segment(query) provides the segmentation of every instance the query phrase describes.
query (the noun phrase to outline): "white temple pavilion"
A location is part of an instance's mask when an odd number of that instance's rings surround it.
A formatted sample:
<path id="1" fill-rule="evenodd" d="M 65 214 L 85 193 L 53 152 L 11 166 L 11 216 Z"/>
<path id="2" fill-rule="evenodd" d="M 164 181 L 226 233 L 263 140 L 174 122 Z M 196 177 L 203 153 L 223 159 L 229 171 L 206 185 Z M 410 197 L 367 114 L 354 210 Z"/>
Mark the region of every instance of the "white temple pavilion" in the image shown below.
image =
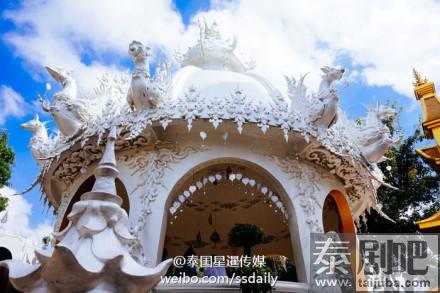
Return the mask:
<path id="1" fill-rule="evenodd" d="M 310 278 L 310 232 L 327 232 L 356 233 L 356 225 L 364 221 L 366 213 L 373 209 L 381 213 L 376 196 L 376 189 L 384 183 L 384 176 L 375 164 L 381 161 L 388 147 L 396 140 L 382 121 L 395 115 L 395 111 L 383 105 L 372 106 L 361 125 L 349 120 L 339 107 L 339 96 L 333 84 L 343 77 L 344 69 L 322 67 L 322 82 L 316 91 L 305 88 L 304 77 L 287 79 L 288 95 L 284 95 L 263 77 L 252 72 L 253 64 L 242 61 L 235 55 L 236 40 L 223 39 L 215 25 L 201 24 L 199 41 L 176 59 L 182 67 L 173 73 L 166 64 L 150 68 L 150 49 L 139 42 L 131 42 L 128 52 L 136 65 L 132 75 L 104 76 L 93 98 L 78 95 L 76 82 L 67 70 L 47 67 L 48 71 L 64 87 L 48 100 L 41 99 L 44 110 L 51 114 L 60 132 L 50 137 L 38 117 L 22 125 L 35 133 L 29 145 L 42 170 L 37 180 L 48 204 L 56 210 L 57 222 L 54 228 L 55 241 L 53 251 L 36 252 L 40 264 L 28 265 L 13 261 L 6 261 L 14 287 L 25 292 L 146 292 L 154 288 L 154 292 L 238 292 L 238 284 L 169 285 L 159 281 L 172 261 L 165 259 L 183 255 L 190 246 L 200 255 L 239 255 L 242 251 L 228 243 L 228 232 L 235 223 L 255 224 L 263 229 L 267 241 L 252 248 L 252 254 L 287 257 L 295 268 L 295 281 L 279 281 L 276 286 L 277 292 L 307 292 Z"/>

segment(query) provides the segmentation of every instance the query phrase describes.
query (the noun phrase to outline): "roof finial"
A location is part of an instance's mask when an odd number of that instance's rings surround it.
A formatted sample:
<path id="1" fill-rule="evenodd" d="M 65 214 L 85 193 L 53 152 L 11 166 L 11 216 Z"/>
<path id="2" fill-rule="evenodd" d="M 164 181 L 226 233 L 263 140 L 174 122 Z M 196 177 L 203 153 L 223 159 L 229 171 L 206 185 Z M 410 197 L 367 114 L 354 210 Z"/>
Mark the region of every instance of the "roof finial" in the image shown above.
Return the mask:
<path id="1" fill-rule="evenodd" d="M 82 199 L 96 199 L 97 196 L 101 200 L 107 200 L 114 201 L 118 203 L 122 202 L 120 198 L 117 196 L 116 189 L 115 180 L 119 173 L 116 163 L 115 152 L 116 131 L 116 127 L 112 127 L 109 132 L 106 145 L 101 160 L 95 170 L 95 174 L 96 180 L 93 187 L 92 191 L 84 194 Z"/>
<path id="2" fill-rule="evenodd" d="M 421 74 L 414 68 L 413 67 L 414 80 L 413 84 L 415 87 L 423 85 L 427 83 L 428 81 L 426 77 L 424 78 L 422 78 Z"/>

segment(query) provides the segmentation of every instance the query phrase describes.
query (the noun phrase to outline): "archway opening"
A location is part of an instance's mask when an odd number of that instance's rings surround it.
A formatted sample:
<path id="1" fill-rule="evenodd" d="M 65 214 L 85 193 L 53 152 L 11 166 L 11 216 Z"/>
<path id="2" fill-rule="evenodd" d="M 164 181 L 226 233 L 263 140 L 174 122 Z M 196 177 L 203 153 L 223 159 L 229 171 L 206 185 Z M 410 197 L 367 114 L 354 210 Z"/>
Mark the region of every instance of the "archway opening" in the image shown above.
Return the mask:
<path id="1" fill-rule="evenodd" d="M 80 186 L 72 198 L 64 214 L 62 222 L 60 228 L 60 232 L 68 225 L 69 221 L 67 217 L 71 211 L 74 203 L 80 200 L 81 196 L 85 193 L 91 191 L 96 180 L 94 174 L 85 180 Z M 123 202 L 122 203 L 122 208 L 129 214 L 129 200 L 128 193 L 124 185 L 120 179 L 116 178 L 115 182 L 116 186 L 117 195 L 122 198 Z"/>
<path id="2" fill-rule="evenodd" d="M 323 217 L 324 233 L 332 232 L 341 233 L 355 234 L 355 228 L 349 207 L 347 202 L 344 196 L 341 192 L 335 191 L 331 191 L 327 196 L 324 202 L 323 211 Z"/>
<path id="3" fill-rule="evenodd" d="M 338 191 L 331 191 L 327 196 L 324 202 L 323 211 L 323 219 L 324 233 L 340 233 L 341 239 L 349 242 L 348 247 L 350 254 L 349 258 L 350 258 L 352 272 L 357 272 L 359 266 L 363 265 L 357 262 L 358 258 L 354 257 L 359 250 L 356 248 L 357 242 L 355 237 L 356 231 L 350 209 L 347 201 L 344 195 Z"/>
<path id="4" fill-rule="evenodd" d="M 293 250 L 290 236 L 289 221 L 289 214 L 287 206 L 283 201 L 280 191 L 270 177 L 255 168 L 235 163 L 220 163 L 203 168 L 181 179 L 171 195 L 171 201 L 168 211 L 168 221 L 164 245 L 164 257 L 184 256 L 189 251 L 197 256 L 220 257 L 239 256 L 243 255 L 244 249 L 230 241 L 230 232 L 236 224 L 248 224 L 255 225 L 261 229 L 264 234 L 262 242 L 253 246 L 251 252 L 252 256 L 264 256 L 267 264 L 277 270 L 282 280 L 291 281 L 297 281 Z"/>

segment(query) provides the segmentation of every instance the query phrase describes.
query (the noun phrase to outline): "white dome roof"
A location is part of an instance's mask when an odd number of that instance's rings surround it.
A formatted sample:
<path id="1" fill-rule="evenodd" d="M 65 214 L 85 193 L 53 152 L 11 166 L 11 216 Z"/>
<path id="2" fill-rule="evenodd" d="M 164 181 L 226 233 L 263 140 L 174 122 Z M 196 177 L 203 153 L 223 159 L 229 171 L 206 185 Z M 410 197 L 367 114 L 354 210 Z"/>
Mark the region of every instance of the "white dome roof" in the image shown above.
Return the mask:
<path id="1" fill-rule="evenodd" d="M 260 103 L 264 105 L 273 105 L 275 97 L 279 94 L 270 83 L 263 78 L 251 73 L 244 73 L 234 72 L 223 69 L 207 69 L 201 68 L 191 65 L 181 68 L 174 76 L 170 91 L 170 95 L 173 101 L 183 97 L 187 93 L 190 88 L 195 88 L 202 97 L 209 100 L 219 99 L 228 96 L 238 89 L 254 103 Z"/>
<path id="2" fill-rule="evenodd" d="M 238 58 L 234 52 L 237 43 L 236 39 L 230 40 L 223 39 L 217 29 L 215 22 L 212 26 L 205 25 L 201 27 L 201 36 L 197 44 L 189 48 L 184 55 L 179 58 L 182 68 L 175 73 L 172 82 L 170 90 L 170 95 L 172 100 L 183 99 L 190 89 L 195 89 L 201 98 L 209 102 L 212 101 L 226 98 L 238 90 L 248 99 L 251 104 L 256 104 L 266 106 L 273 106 L 275 102 L 282 95 L 265 79 L 255 74 L 249 72 L 254 66 L 253 62 L 244 62 Z"/>

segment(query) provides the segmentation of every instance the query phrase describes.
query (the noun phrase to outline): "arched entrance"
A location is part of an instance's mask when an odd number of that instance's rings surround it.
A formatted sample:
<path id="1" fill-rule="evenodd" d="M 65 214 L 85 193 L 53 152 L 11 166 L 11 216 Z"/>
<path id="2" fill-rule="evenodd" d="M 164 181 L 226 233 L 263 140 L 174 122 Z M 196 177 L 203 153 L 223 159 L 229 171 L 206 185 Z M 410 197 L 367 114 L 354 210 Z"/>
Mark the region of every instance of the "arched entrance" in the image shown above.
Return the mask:
<path id="1" fill-rule="evenodd" d="M 351 214 L 350 209 L 346 200 L 344 196 L 341 192 L 337 191 L 331 191 L 327 196 L 324 202 L 323 211 L 323 217 L 324 233 L 332 232 L 341 233 L 355 234 L 355 228 Z"/>
<path id="2" fill-rule="evenodd" d="M 73 204 L 80 200 L 81 196 L 85 193 L 91 191 L 96 180 L 94 174 L 85 180 L 80 186 L 72 198 L 67 209 L 64 214 L 62 222 L 60 228 L 60 232 L 68 225 L 69 221 L 67 217 L 71 211 Z M 124 185 L 120 179 L 116 178 L 115 184 L 116 184 L 117 195 L 123 199 L 122 208 L 129 214 L 129 200 L 128 193 Z"/>
<path id="3" fill-rule="evenodd" d="M 333 190 L 327 196 L 324 202 L 323 209 L 323 219 L 324 233 L 341 233 L 341 240 L 349 241 L 348 248 L 350 253 L 349 260 L 350 258 L 352 272 L 358 272 L 357 268 L 362 266 L 357 262 L 360 258 L 353 257 L 359 250 L 356 248 L 358 244 L 356 238 L 356 231 L 348 203 L 345 197 L 341 192 Z"/>
<path id="4" fill-rule="evenodd" d="M 252 249 L 252 255 L 264 255 L 269 263 L 278 261 L 286 262 L 287 272 L 284 276 L 285 280 L 296 281 L 295 262 L 294 252 L 292 246 L 291 230 L 289 225 L 293 211 L 290 201 L 278 182 L 269 174 L 256 165 L 238 160 L 223 160 L 210 162 L 196 168 L 181 178 L 170 194 L 167 206 L 167 227 L 164 239 L 164 257 L 183 256 L 190 248 L 199 256 L 220 256 L 243 255 L 243 248 L 234 246 L 229 240 L 229 233 L 235 224 L 252 224 L 261 228 L 265 236 L 262 243 L 255 245 Z"/>

